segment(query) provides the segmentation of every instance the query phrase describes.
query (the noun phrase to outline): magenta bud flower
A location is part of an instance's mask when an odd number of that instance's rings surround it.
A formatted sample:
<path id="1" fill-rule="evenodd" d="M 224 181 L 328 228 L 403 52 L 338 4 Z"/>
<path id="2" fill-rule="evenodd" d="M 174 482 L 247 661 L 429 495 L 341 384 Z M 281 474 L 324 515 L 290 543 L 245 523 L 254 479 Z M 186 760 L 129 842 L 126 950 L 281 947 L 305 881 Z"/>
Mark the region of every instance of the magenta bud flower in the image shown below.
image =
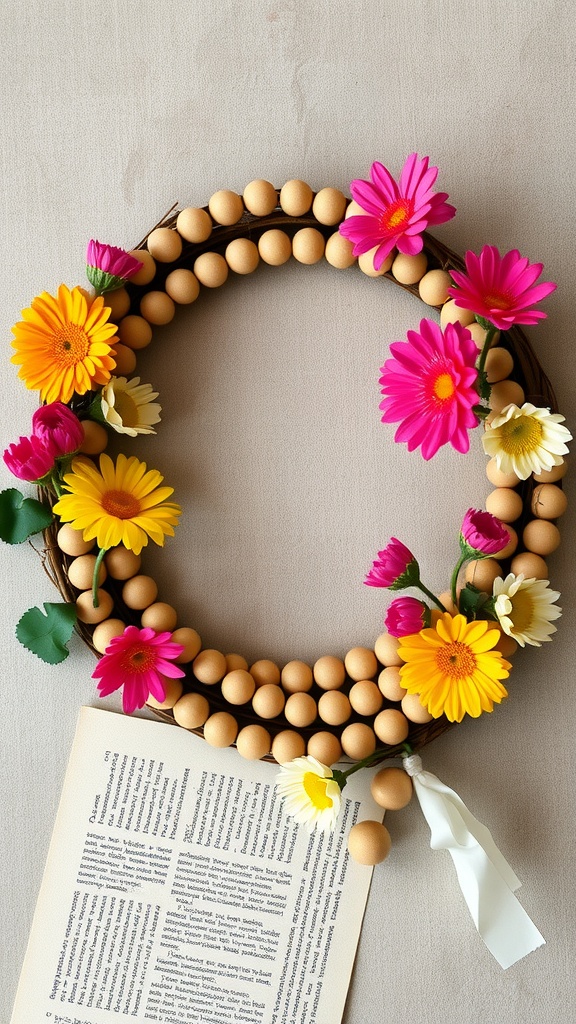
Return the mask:
<path id="1" fill-rule="evenodd" d="M 4 461 L 9 470 L 19 479 L 29 482 L 38 482 L 54 469 L 54 456 L 39 437 L 34 435 L 30 437 L 20 437 L 19 442 L 13 443 L 5 450 L 3 455 Z"/>
<path id="2" fill-rule="evenodd" d="M 415 598 L 406 596 L 394 599 L 387 611 L 384 622 L 385 627 L 388 633 L 397 638 L 417 633 L 430 624 L 430 610 L 425 603 Z"/>
<path id="3" fill-rule="evenodd" d="M 402 589 L 412 586 L 417 586 L 419 582 L 419 567 L 417 561 L 407 547 L 395 538 L 392 538 L 384 550 L 379 552 L 372 568 L 367 575 L 364 583 L 369 586 L 388 588 L 393 590 Z"/>
<path id="4" fill-rule="evenodd" d="M 463 552 L 471 557 L 487 557 L 500 551 L 509 543 L 510 535 L 501 521 L 496 517 L 487 511 L 470 508 L 465 514 L 461 529 L 460 540 L 460 545 Z"/>
<path id="5" fill-rule="evenodd" d="M 485 245 L 478 256 L 472 252 L 466 252 L 465 257 L 466 272 L 449 271 L 456 285 L 447 290 L 456 305 L 471 311 L 500 330 L 507 330 L 515 324 L 534 325 L 541 319 L 546 317 L 546 313 L 533 307 L 553 292 L 557 285 L 553 282 L 536 282 L 543 269 L 543 264 L 538 263 L 532 264 L 515 249 L 501 256 L 497 247 Z"/>
<path id="6" fill-rule="evenodd" d="M 60 402 L 53 402 L 36 410 L 32 418 L 33 435 L 40 439 L 45 447 L 55 459 L 77 452 L 84 439 L 84 432 L 80 420 L 67 406 Z"/>
<path id="7" fill-rule="evenodd" d="M 88 279 L 99 295 L 112 290 L 121 286 L 138 272 L 143 265 L 143 263 L 121 248 L 90 240 L 87 250 L 86 260 L 87 264 L 86 271 Z"/>

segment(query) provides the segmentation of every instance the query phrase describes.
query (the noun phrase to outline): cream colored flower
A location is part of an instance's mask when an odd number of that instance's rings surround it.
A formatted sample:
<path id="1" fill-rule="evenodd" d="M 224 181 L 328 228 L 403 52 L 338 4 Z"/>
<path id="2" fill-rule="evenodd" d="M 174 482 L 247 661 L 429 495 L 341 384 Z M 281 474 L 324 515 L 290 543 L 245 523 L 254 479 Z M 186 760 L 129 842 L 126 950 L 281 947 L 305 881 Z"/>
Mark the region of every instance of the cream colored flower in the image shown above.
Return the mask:
<path id="1" fill-rule="evenodd" d="M 548 581 L 531 578 L 526 580 L 523 575 L 510 574 L 504 579 L 498 576 L 493 585 L 494 609 L 503 631 L 523 647 L 527 644 L 533 646 L 541 646 L 542 642 L 550 640 L 557 628 L 550 623 L 561 616 L 561 609 L 553 603 L 560 597 L 559 592 L 551 590 Z"/>
<path id="2" fill-rule="evenodd" d="M 483 447 L 487 455 L 495 457 L 498 469 L 506 473 L 514 473 L 521 479 L 526 479 L 533 473 L 539 473 L 561 464 L 564 456 L 568 451 L 567 442 L 573 438 L 567 428 L 561 425 L 566 418 L 559 414 L 551 413 L 549 409 L 536 407 L 529 403 L 525 403 L 520 407 L 510 403 L 492 421 L 491 425 L 485 431 L 482 438 Z"/>
<path id="3" fill-rule="evenodd" d="M 315 829 L 322 831 L 330 831 L 334 828 L 341 804 L 341 790 L 334 778 L 331 769 L 322 764 L 311 755 L 297 758 L 280 768 L 279 777 L 276 786 L 278 794 L 284 799 L 287 813 L 297 822 L 306 826 L 311 833 Z"/>
<path id="4" fill-rule="evenodd" d="M 156 433 L 152 426 L 160 421 L 161 406 L 153 401 L 158 397 L 158 393 L 153 391 L 151 384 L 140 384 L 140 378 L 136 377 L 128 380 L 124 377 L 111 377 L 109 383 L 102 389 L 101 396 L 102 413 L 106 423 L 118 432 L 133 436 Z"/>

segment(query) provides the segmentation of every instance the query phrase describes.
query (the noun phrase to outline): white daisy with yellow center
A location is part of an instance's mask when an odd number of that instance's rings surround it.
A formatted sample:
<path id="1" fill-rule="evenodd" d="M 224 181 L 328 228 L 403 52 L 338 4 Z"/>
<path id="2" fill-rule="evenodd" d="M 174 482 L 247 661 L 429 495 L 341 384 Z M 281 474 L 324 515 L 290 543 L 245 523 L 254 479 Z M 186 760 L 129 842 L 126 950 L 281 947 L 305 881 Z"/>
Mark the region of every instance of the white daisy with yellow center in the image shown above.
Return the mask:
<path id="1" fill-rule="evenodd" d="M 482 440 L 485 453 L 495 458 L 498 469 L 505 473 L 514 473 L 521 479 L 527 479 L 531 474 L 549 470 L 563 462 L 563 457 L 568 451 L 567 442 L 573 438 L 566 427 L 561 425 L 566 418 L 545 408 L 538 408 L 528 402 L 519 407 L 513 404 L 508 405 L 492 421 L 485 431 Z"/>
<path id="2" fill-rule="evenodd" d="M 140 378 L 111 377 L 109 383 L 103 388 L 100 396 L 102 412 L 105 422 L 117 432 L 135 436 L 139 434 L 156 434 L 152 425 L 160 422 L 161 406 L 153 401 L 158 397 L 158 393 L 153 391 L 151 384 L 140 384 Z"/>
<path id="3" fill-rule="evenodd" d="M 510 574 L 504 579 L 498 576 L 493 585 L 494 609 L 503 631 L 523 647 L 527 644 L 533 646 L 541 646 L 542 642 L 549 641 L 556 628 L 551 623 L 561 616 L 561 609 L 554 603 L 561 595 L 550 588 L 549 581 L 531 578 L 525 579 L 523 575 Z"/>
<path id="4" fill-rule="evenodd" d="M 311 833 L 315 829 L 325 832 L 333 830 L 341 805 L 341 790 L 334 778 L 332 770 L 310 755 L 297 758 L 285 765 L 281 766 L 276 787 L 278 795 L 284 799 L 286 812 L 298 823 L 306 826 Z"/>

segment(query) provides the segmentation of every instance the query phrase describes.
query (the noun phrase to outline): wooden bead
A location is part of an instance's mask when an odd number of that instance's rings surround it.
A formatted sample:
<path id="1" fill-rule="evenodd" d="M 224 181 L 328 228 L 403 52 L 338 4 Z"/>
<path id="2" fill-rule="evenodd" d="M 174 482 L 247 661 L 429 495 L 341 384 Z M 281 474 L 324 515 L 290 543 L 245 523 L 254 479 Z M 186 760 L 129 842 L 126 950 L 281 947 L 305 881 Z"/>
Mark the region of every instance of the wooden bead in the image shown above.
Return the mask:
<path id="1" fill-rule="evenodd" d="M 298 179 L 292 179 L 285 183 L 281 188 L 279 198 L 281 207 L 288 216 L 297 217 L 302 216 L 310 210 L 313 199 L 313 192 L 309 185 L 303 181 Z"/>
<path id="2" fill-rule="evenodd" d="M 515 529 L 510 524 L 502 523 L 509 536 L 509 542 L 503 549 L 497 552 L 498 558 L 500 561 L 508 559 L 516 551 L 519 541 L 518 535 Z"/>
<path id="3" fill-rule="evenodd" d="M 525 400 L 525 394 L 522 388 L 517 382 L 510 380 L 505 380 L 497 383 L 492 386 L 489 400 L 489 405 L 493 412 L 500 413 L 507 405 L 514 404 L 521 407 Z"/>
<path id="4" fill-rule="evenodd" d="M 159 701 L 150 694 L 147 699 L 146 703 L 152 708 L 162 710 L 169 710 L 173 708 L 177 701 L 181 698 L 183 691 L 183 685 L 181 679 L 164 677 L 164 684 L 165 693 L 163 701 Z"/>
<path id="5" fill-rule="evenodd" d="M 225 655 L 227 670 L 229 672 L 239 669 L 248 670 L 248 663 L 244 657 L 234 653 Z"/>
<path id="6" fill-rule="evenodd" d="M 249 671 L 253 678 L 257 688 L 267 684 L 278 685 L 280 682 L 280 669 L 274 662 L 268 659 L 260 659 L 252 664 Z"/>
<path id="7" fill-rule="evenodd" d="M 381 277 L 390 270 L 393 260 L 393 255 L 391 254 L 387 257 L 379 269 L 374 268 L 374 259 L 378 246 L 365 253 L 361 254 L 358 258 L 358 265 L 360 270 L 367 276 L 373 278 Z"/>
<path id="8" fill-rule="evenodd" d="M 371 755 L 376 750 L 376 737 L 373 729 L 365 723 L 352 723 L 343 730 L 340 739 L 343 751 L 346 755 L 354 760 L 360 760 Z"/>
<path id="9" fill-rule="evenodd" d="M 198 681 L 207 685 L 214 685 L 220 682 L 224 677 L 226 673 L 226 659 L 222 653 L 213 649 L 206 649 L 201 651 L 193 660 L 192 667 L 193 672 Z"/>
<path id="10" fill-rule="evenodd" d="M 324 690 L 331 690 L 340 688 L 343 684 L 345 679 L 346 673 L 344 664 L 342 660 L 334 656 L 327 655 L 319 658 L 315 663 L 313 667 L 313 673 L 315 681 L 320 688 Z"/>
<path id="11" fill-rule="evenodd" d="M 366 216 L 366 212 L 355 200 L 351 200 L 346 208 L 345 219 L 347 219 L 351 216 Z"/>
<path id="12" fill-rule="evenodd" d="M 177 268 L 168 275 L 165 282 L 165 288 L 167 293 L 174 302 L 181 305 L 191 304 L 197 299 L 200 292 L 200 285 L 197 278 L 189 269 L 183 268 Z"/>
<path id="13" fill-rule="evenodd" d="M 141 625 L 145 628 L 151 628 L 158 632 L 168 632 L 172 633 L 175 629 L 177 624 L 177 612 L 174 607 L 165 602 L 154 602 L 143 611 L 141 617 Z"/>
<path id="14" fill-rule="evenodd" d="M 487 511 L 498 518 L 505 523 L 511 523 L 517 520 L 521 516 L 523 509 L 523 504 L 521 495 L 517 491 L 510 488 L 497 488 L 488 495 L 485 503 Z"/>
<path id="15" fill-rule="evenodd" d="M 459 323 L 461 326 L 468 327 L 475 322 L 475 313 L 456 305 L 453 299 L 449 299 L 442 307 L 440 314 L 440 322 L 442 329 L 450 323 Z"/>
<path id="16" fill-rule="evenodd" d="M 333 733 L 326 731 L 320 731 L 313 734 L 309 739 L 307 745 L 307 754 L 314 757 L 323 764 L 329 767 L 340 760 L 342 753 L 342 749 L 340 741 Z"/>
<path id="17" fill-rule="evenodd" d="M 528 551 L 533 552 L 542 556 L 547 556 L 557 549 L 561 541 L 560 533 L 556 525 L 549 521 L 537 519 L 529 521 L 523 531 L 523 542 Z"/>
<path id="18" fill-rule="evenodd" d="M 305 265 L 312 265 L 318 263 L 324 254 L 325 244 L 324 238 L 320 231 L 311 227 L 305 227 L 296 232 L 292 241 L 292 249 L 294 257 L 297 261 Z"/>
<path id="19" fill-rule="evenodd" d="M 453 283 L 449 274 L 445 271 L 438 269 L 434 269 L 427 272 L 421 279 L 419 283 L 419 294 L 421 299 L 428 305 L 438 307 L 444 304 L 448 298 L 448 289 Z"/>
<path id="20" fill-rule="evenodd" d="M 80 590 L 88 590 L 92 585 L 95 566 L 97 560 L 97 556 L 93 554 L 84 554 L 75 558 L 68 567 L 67 572 L 69 582 L 76 588 Z M 98 581 L 98 585 L 101 586 L 107 577 L 107 571 L 103 562 L 99 566 Z"/>
<path id="21" fill-rule="evenodd" d="M 201 639 L 197 631 L 189 627 L 180 627 L 173 631 L 171 639 L 176 643 L 183 646 L 184 650 L 175 660 L 177 664 L 186 664 L 194 661 L 201 649 Z"/>
<path id="22" fill-rule="evenodd" d="M 89 455 L 95 455 L 99 454 L 105 450 L 108 444 L 108 434 L 106 429 L 103 425 L 92 420 L 83 420 L 82 425 L 84 437 L 79 450 L 84 454 Z"/>
<path id="23" fill-rule="evenodd" d="M 400 702 L 407 691 L 402 685 L 399 667 L 395 665 L 384 668 L 380 673 L 378 679 L 378 688 L 381 693 L 388 700 L 395 702 Z"/>
<path id="24" fill-rule="evenodd" d="M 123 318 L 120 323 L 118 331 L 120 339 L 123 345 L 134 350 L 139 350 L 148 346 L 152 340 L 153 334 L 152 328 L 148 320 L 141 316 L 132 314 Z"/>
<path id="25" fill-rule="evenodd" d="M 214 193 L 211 197 L 208 204 L 210 214 L 214 220 L 221 225 L 228 226 L 235 224 L 240 220 L 244 213 L 244 205 L 241 196 L 231 190 L 223 189 Z"/>
<path id="26" fill-rule="evenodd" d="M 468 326 L 468 329 L 474 342 L 479 350 L 483 348 L 485 343 L 487 332 L 479 323 L 473 323 Z M 490 347 L 494 347 L 498 342 L 500 338 L 500 332 L 496 332 L 492 340 Z"/>
<path id="27" fill-rule="evenodd" d="M 158 587 L 154 579 L 147 575 L 140 574 L 132 577 L 125 582 L 122 591 L 122 598 L 127 607 L 136 610 L 143 610 L 156 601 L 158 594 Z"/>
<path id="28" fill-rule="evenodd" d="M 212 221 L 210 216 L 205 209 L 191 207 L 187 207 L 179 213 L 176 222 L 176 227 L 178 232 L 186 241 L 197 244 L 208 240 L 212 232 Z"/>
<path id="29" fill-rule="evenodd" d="M 489 558 L 468 561 L 465 570 L 465 580 L 481 591 L 487 593 L 491 593 L 494 580 L 503 575 L 501 566 L 495 559 Z"/>
<path id="30" fill-rule="evenodd" d="M 282 730 L 273 738 L 271 751 L 272 755 L 279 764 L 286 764 L 298 757 L 303 756 L 306 749 L 306 745 L 302 736 L 298 733 L 292 730 Z"/>
<path id="31" fill-rule="evenodd" d="M 270 229 L 262 234 L 258 242 L 258 249 L 261 259 L 267 264 L 273 266 L 278 266 L 282 265 L 288 261 L 292 254 L 292 245 L 289 236 L 284 232 L 278 229 Z"/>
<path id="32" fill-rule="evenodd" d="M 298 692 L 290 695 L 286 701 L 284 710 L 284 714 L 288 722 L 298 728 L 304 728 L 312 724 L 317 716 L 317 706 L 315 700 L 309 693 Z"/>
<path id="33" fill-rule="evenodd" d="M 323 693 L 318 702 L 318 713 L 321 719 L 328 724 L 334 726 L 341 725 L 349 719 L 351 714 L 351 707 L 349 699 L 341 690 L 333 690 Z"/>
<path id="34" fill-rule="evenodd" d="M 130 298 L 128 292 L 123 286 L 119 288 L 105 293 L 104 298 L 104 307 L 110 308 L 109 321 L 116 323 L 128 313 L 130 308 Z"/>
<path id="35" fill-rule="evenodd" d="M 95 648 L 100 654 L 104 654 L 112 639 L 121 635 L 125 632 L 126 625 L 123 621 L 117 618 L 107 618 L 96 626 L 92 635 L 92 642 Z"/>
<path id="36" fill-rule="evenodd" d="M 422 278 L 427 268 L 427 256 L 422 252 L 412 256 L 402 253 L 398 253 L 393 260 L 391 267 L 391 272 L 394 277 L 400 284 L 407 285 L 414 285 Z"/>
<path id="37" fill-rule="evenodd" d="M 514 656 L 518 648 L 518 643 L 501 629 L 500 630 L 501 635 L 495 647 L 504 658 L 509 658 Z M 496 625 L 498 624 L 492 623 L 490 625 Z"/>
<path id="38" fill-rule="evenodd" d="M 210 711 L 209 701 L 203 695 L 196 693 L 185 693 L 179 699 L 173 707 L 173 712 L 174 718 L 178 725 L 186 729 L 193 730 L 201 728 L 209 717 Z"/>
<path id="39" fill-rule="evenodd" d="M 135 371 L 137 362 L 135 352 L 127 346 L 121 343 L 118 343 L 111 348 L 111 355 L 115 362 L 114 374 L 129 377 Z"/>
<path id="40" fill-rule="evenodd" d="M 378 637 L 374 646 L 374 650 L 377 658 L 380 663 L 386 666 L 397 666 L 403 663 L 398 654 L 398 649 L 400 645 L 399 639 L 392 636 L 386 632 Z"/>
<path id="41" fill-rule="evenodd" d="M 487 354 L 485 366 L 488 382 L 491 384 L 502 381 L 508 378 L 513 370 L 513 358 L 511 354 L 507 349 L 498 346 L 490 349 Z"/>
<path id="42" fill-rule="evenodd" d="M 150 323 L 159 326 L 165 325 L 173 320 L 175 313 L 175 304 L 168 294 L 162 291 L 150 291 L 143 296 L 140 303 L 140 314 Z"/>
<path id="43" fill-rule="evenodd" d="M 559 487 L 551 483 L 543 483 L 536 486 L 533 492 L 531 502 L 531 510 L 534 516 L 540 519 L 547 520 L 556 519 L 560 517 L 565 513 L 568 503 L 566 493 Z"/>
<path id="44" fill-rule="evenodd" d="M 277 717 L 284 710 L 285 700 L 285 696 L 283 690 L 277 685 L 270 683 L 261 686 L 257 688 L 252 699 L 252 707 L 256 715 L 264 719 L 272 719 Z"/>
<path id="45" fill-rule="evenodd" d="M 498 467 L 496 458 L 494 457 L 488 461 L 486 468 L 486 474 L 489 481 L 494 486 L 500 488 L 514 488 L 520 483 L 520 479 L 514 472 L 506 473 L 502 472 Z"/>
<path id="46" fill-rule="evenodd" d="M 131 283 L 140 286 L 149 284 L 153 279 L 156 273 L 156 265 L 155 261 L 149 252 L 143 248 L 136 250 L 131 250 L 129 253 L 142 263 L 141 268 L 130 279 Z"/>
<path id="47" fill-rule="evenodd" d="M 57 536 L 57 544 L 61 551 L 68 555 L 76 557 L 87 553 L 91 551 L 95 544 L 95 540 L 84 541 L 82 532 L 73 528 L 68 524 L 63 524 L 58 531 Z"/>
<path id="48" fill-rule="evenodd" d="M 325 187 L 318 192 L 315 197 L 312 204 L 312 213 L 319 223 L 329 226 L 337 224 L 343 219 L 348 201 L 346 197 L 340 190 L 330 187 Z"/>
<path id="49" fill-rule="evenodd" d="M 241 705 L 245 704 L 252 699 L 255 691 L 255 683 L 253 678 L 248 671 L 241 669 L 236 669 L 226 673 L 222 681 L 221 688 L 222 694 L 227 702 L 236 705 Z"/>
<path id="50" fill-rule="evenodd" d="M 416 724 L 425 724 L 431 721 L 433 717 L 421 703 L 417 694 L 410 694 L 406 693 L 401 702 L 401 708 L 407 719 Z"/>
<path id="51" fill-rule="evenodd" d="M 97 593 L 98 607 L 94 607 L 93 600 L 92 590 L 87 590 L 79 594 L 75 604 L 78 618 L 82 622 L 89 624 L 97 624 L 109 618 L 113 609 L 113 600 L 110 594 L 105 589 L 98 589 Z"/>
<path id="52" fill-rule="evenodd" d="M 179 258 L 182 252 L 182 240 L 180 234 L 176 230 L 166 227 L 157 227 L 149 235 L 147 239 L 147 246 L 148 250 L 156 262 L 167 263 L 173 262 Z"/>
<path id="53" fill-rule="evenodd" d="M 350 678 L 355 681 L 372 679 L 376 674 L 378 670 L 378 663 L 373 650 L 363 647 L 355 647 L 346 654 L 344 661 L 345 669 Z"/>
<path id="54" fill-rule="evenodd" d="M 238 238 L 231 241 L 226 248 L 225 253 L 225 258 L 228 265 L 232 271 L 240 275 L 247 275 L 255 271 L 259 263 L 260 259 L 257 245 L 249 239 L 245 238 Z"/>
<path id="55" fill-rule="evenodd" d="M 348 835 L 348 849 L 351 857 L 358 863 L 369 866 L 375 865 L 385 860 L 391 850 L 391 837 L 386 827 L 380 822 L 369 820 L 363 820 L 352 826 Z"/>
<path id="56" fill-rule="evenodd" d="M 537 474 L 533 474 L 535 482 L 543 483 L 553 483 L 563 478 L 567 472 L 568 464 L 565 458 L 560 465 L 556 466 L 549 470 L 544 470 Z"/>
<path id="57" fill-rule="evenodd" d="M 351 266 L 357 261 L 353 253 L 353 243 L 338 232 L 336 232 L 327 239 L 325 250 L 325 260 L 332 266 L 337 269 L 346 269 Z"/>
<path id="58" fill-rule="evenodd" d="M 549 579 L 549 575 L 547 563 L 541 556 L 530 551 L 525 551 L 515 556 L 512 560 L 510 568 L 515 575 L 523 574 L 526 579 L 530 578 L 541 579 Z"/>
<path id="59" fill-rule="evenodd" d="M 262 179 L 255 179 L 246 186 L 243 193 L 244 204 L 247 210 L 256 216 L 261 217 L 267 216 L 274 211 L 278 203 L 278 194 L 276 189 L 273 184 L 266 180 Z"/>
<path id="60" fill-rule="evenodd" d="M 217 712 L 209 717 L 204 724 L 204 738 L 209 745 L 219 748 L 224 748 L 232 745 L 234 742 L 238 733 L 238 724 L 235 718 L 227 712 Z"/>
<path id="61" fill-rule="evenodd" d="M 445 609 L 452 615 L 458 614 L 458 609 L 455 604 L 449 591 L 445 591 L 438 594 L 438 599 Z"/>
<path id="62" fill-rule="evenodd" d="M 256 724 L 251 724 L 241 729 L 236 738 L 236 746 L 239 754 L 246 759 L 251 760 L 258 760 L 268 755 L 271 747 L 271 739 L 270 734 L 263 726 Z"/>
<path id="63" fill-rule="evenodd" d="M 371 716 L 376 714 L 381 708 L 383 701 L 382 693 L 374 682 L 370 680 L 362 680 L 356 682 L 351 688 L 349 694 L 349 699 L 352 709 L 358 714 L 365 716 Z"/>
<path id="64" fill-rule="evenodd" d="M 385 709 L 378 714 L 374 720 L 374 730 L 378 738 L 384 743 L 392 746 L 402 742 L 407 738 L 409 730 L 409 724 L 407 718 L 402 712 L 395 709 Z"/>
<path id="65" fill-rule="evenodd" d="M 281 673 L 281 683 L 283 688 L 287 693 L 306 692 L 310 690 L 313 684 L 313 674 L 310 666 L 301 661 L 293 660 L 285 665 Z"/>
<path id="66" fill-rule="evenodd" d="M 127 580 L 133 577 L 139 572 L 141 565 L 141 556 L 126 548 L 122 545 L 109 549 L 106 554 L 104 560 L 107 570 L 111 577 L 118 580 Z"/>
<path id="67" fill-rule="evenodd" d="M 201 285 L 210 288 L 217 288 L 222 286 L 226 281 L 228 277 L 228 265 L 224 257 L 215 252 L 206 252 L 198 256 L 194 263 L 194 273 Z"/>
<path id="68" fill-rule="evenodd" d="M 413 790 L 412 780 L 402 768 L 396 767 L 384 767 L 371 779 L 371 794 L 377 804 L 387 810 L 399 810 L 406 806 L 412 798 Z"/>

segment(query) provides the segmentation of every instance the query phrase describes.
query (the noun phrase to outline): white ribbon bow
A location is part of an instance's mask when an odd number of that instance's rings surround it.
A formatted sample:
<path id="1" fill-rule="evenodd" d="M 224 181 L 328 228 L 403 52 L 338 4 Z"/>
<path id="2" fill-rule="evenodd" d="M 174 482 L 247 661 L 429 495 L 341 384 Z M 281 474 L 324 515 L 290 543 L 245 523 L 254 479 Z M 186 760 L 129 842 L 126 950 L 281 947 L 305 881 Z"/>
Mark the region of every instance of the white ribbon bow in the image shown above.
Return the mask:
<path id="1" fill-rule="evenodd" d="M 473 816 L 458 795 L 432 774 L 422 770 L 422 763 L 418 754 L 404 757 L 403 767 L 412 778 L 415 791 L 423 813 L 431 829 L 431 848 L 448 850 L 453 860 L 461 889 L 477 929 L 488 948 L 502 968 L 506 969 L 543 944 L 544 939 L 514 895 L 521 883 L 496 846 L 489 830 Z"/>

